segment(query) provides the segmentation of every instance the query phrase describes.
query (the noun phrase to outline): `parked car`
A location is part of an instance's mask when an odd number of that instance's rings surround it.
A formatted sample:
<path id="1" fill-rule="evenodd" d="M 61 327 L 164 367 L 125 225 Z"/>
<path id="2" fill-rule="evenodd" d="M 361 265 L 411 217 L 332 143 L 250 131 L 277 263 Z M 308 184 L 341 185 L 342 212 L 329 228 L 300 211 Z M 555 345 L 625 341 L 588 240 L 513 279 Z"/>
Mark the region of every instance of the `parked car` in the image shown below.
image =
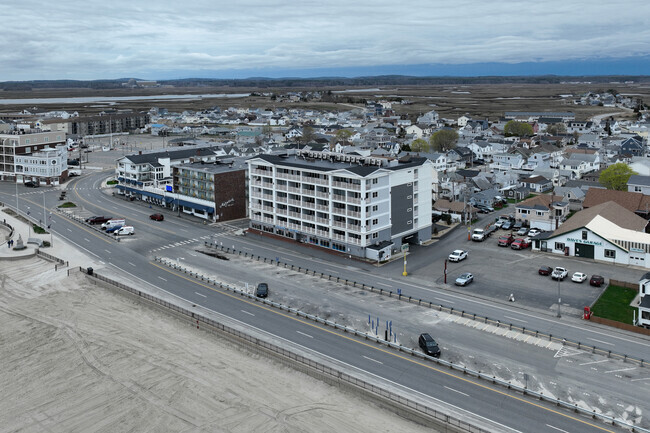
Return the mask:
<path id="1" fill-rule="evenodd" d="M 584 282 L 587 278 L 587 275 L 581 272 L 576 272 L 572 275 L 571 280 L 571 281 L 575 282 L 580 283 Z"/>
<path id="2" fill-rule="evenodd" d="M 455 281 L 455 285 L 461 286 L 465 286 L 472 282 L 473 282 L 473 275 L 470 273 L 462 273 Z"/>
<path id="3" fill-rule="evenodd" d="M 533 237 L 531 236 L 536 236 L 541 233 L 541 230 L 536 228 L 531 228 L 528 233 L 528 236 Z"/>
<path id="4" fill-rule="evenodd" d="M 467 258 L 468 254 L 466 251 L 462 250 L 454 250 L 448 257 L 449 261 L 455 262 L 459 262 Z"/>
<path id="5" fill-rule="evenodd" d="M 103 223 L 102 222 L 101 229 L 106 231 L 109 232 L 108 229 L 112 229 L 118 226 L 121 227 L 125 225 L 126 225 L 126 223 L 125 219 L 111 219 L 107 221 Z M 115 230 L 110 230 L 113 231 Z"/>
<path id="6" fill-rule="evenodd" d="M 603 277 L 599 275 L 592 275 L 590 279 L 589 284 L 592 286 L 599 287 L 605 283 L 604 277 Z"/>
<path id="7" fill-rule="evenodd" d="M 134 233 L 134 227 L 132 226 L 122 226 L 122 227 L 118 229 L 113 232 L 115 236 L 124 235 L 133 235 Z"/>
<path id="8" fill-rule="evenodd" d="M 568 272 L 565 268 L 561 267 L 555 267 L 552 273 L 551 274 L 551 278 L 555 280 L 562 280 L 568 276 Z"/>
<path id="9" fill-rule="evenodd" d="M 98 224 L 102 224 L 110 220 L 111 218 L 112 217 L 98 216 L 93 216 L 88 218 L 84 221 L 92 225 Z"/>
<path id="10" fill-rule="evenodd" d="M 527 239 L 517 238 L 511 243 L 510 247 L 513 249 L 525 249 L 529 247 L 530 243 Z"/>
<path id="11" fill-rule="evenodd" d="M 158 221 L 162 221 L 164 220 L 164 216 L 163 215 L 159 213 L 156 213 L 151 215 L 148 217 L 152 220 Z"/>
<path id="12" fill-rule="evenodd" d="M 520 236 L 524 236 L 528 233 L 528 229 L 526 227 L 522 227 L 515 233 Z"/>
<path id="13" fill-rule="evenodd" d="M 539 275 L 547 276 L 551 274 L 553 270 L 551 267 L 547 266 L 541 266 L 538 271 Z"/>
<path id="14" fill-rule="evenodd" d="M 478 213 L 482 213 L 486 214 L 490 212 L 489 211 L 485 206 L 481 205 L 474 205 L 474 206 L 477 210 Z"/>
<path id="15" fill-rule="evenodd" d="M 478 228 L 473 230 L 471 237 L 472 241 L 482 242 L 487 236 L 487 235 L 484 229 Z"/>
<path id="16" fill-rule="evenodd" d="M 34 188 L 39 187 L 39 184 L 36 182 L 30 181 L 26 181 L 28 182 L 24 182 L 24 186 Z"/>
<path id="17" fill-rule="evenodd" d="M 424 353 L 431 356 L 438 358 L 440 357 L 441 351 L 436 341 L 428 333 L 424 333 L 419 336 L 418 342 L 419 346 Z"/>
<path id="18" fill-rule="evenodd" d="M 269 292 L 267 283 L 259 283 L 256 288 L 255 292 L 255 296 L 261 298 L 265 298 L 267 297 Z"/>
<path id="19" fill-rule="evenodd" d="M 106 233 L 113 233 L 119 230 L 123 227 L 121 224 L 115 224 L 117 225 L 108 226 L 106 229 Z"/>
<path id="20" fill-rule="evenodd" d="M 523 223 L 520 221 L 518 221 L 514 223 L 512 227 L 513 230 L 518 231 L 523 227 Z"/>
<path id="21" fill-rule="evenodd" d="M 502 229 L 506 230 L 510 230 L 512 227 L 512 222 L 510 221 L 504 221 L 504 222 L 501 227 Z"/>
<path id="22" fill-rule="evenodd" d="M 500 246 L 507 247 L 511 245 L 515 238 L 511 235 L 502 235 L 504 236 L 499 236 L 498 241 L 498 246 Z"/>
<path id="23" fill-rule="evenodd" d="M 500 228 L 501 228 L 504 223 L 507 220 L 498 219 L 494 224 L 495 227 Z"/>

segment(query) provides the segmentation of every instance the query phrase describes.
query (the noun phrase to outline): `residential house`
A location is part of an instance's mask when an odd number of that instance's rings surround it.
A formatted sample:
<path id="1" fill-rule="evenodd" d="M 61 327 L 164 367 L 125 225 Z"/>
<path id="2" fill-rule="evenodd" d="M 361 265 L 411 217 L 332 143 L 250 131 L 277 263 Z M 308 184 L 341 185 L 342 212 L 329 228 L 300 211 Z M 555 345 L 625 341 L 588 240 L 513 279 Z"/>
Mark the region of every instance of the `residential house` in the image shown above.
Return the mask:
<path id="1" fill-rule="evenodd" d="M 642 326 L 650 330 L 650 273 L 646 273 L 641 279 L 639 283 L 639 291 L 640 297 L 638 306 L 637 323 L 638 326 Z"/>
<path id="2" fill-rule="evenodd" d="M 524 166 L 525 160 L 521 154 L 500 153 L 493 156 L 493 160 L 494 162 L 490 164 L 490 169 L 497 171 L 508 171 L 516 169 L 520 169 Z"/>
<path id="3" fill-rule="evenodd" d="M 478 159 L 481 159 L 486 162 L 493 162 L 493 156 L 495 152 L 494 148 L 490 142 L 483 140 L 473 141 L 466 146 L 476 155 Z"/>
<path id="4" fill-rule="evenodd" d="M 631 137 L 624 140 L 621 144 L 620 150 L 620 154 L 628 156 L 644 156 L 645 152 L 645 147 L 641 138 L 637 136 L 638 137 Z"/>
<path id="5" fill-rule="evenodd" d="M 527 188 L 536 193 L 543 193 L 549 191 L 553 189 L 553 185 L 552 181 L 542 176 L 532 176 L 521 181 L 522 185 Z"/>
<path id="6" fill-rule="evenodd" d="M 472 221 L 476 216 L 477 209 L 470 205 L 460 201 L 451 201 L 444 199 L 438 199 L 433 205 L 433 211 L 440 214 L 447 213 L 451 215 L 453 220 L 458 221 Z"/>
<path id="7" fill-rule="evenodd" d="M 566 218 L 569 213 L 569 203 L 564 201 L 562 197 L 548 194 L 544 194 L 535 196 L 516 204 L 516 208 L 515 217 L 519 220 L 526 222 L 532 228 L 538 228 L 546 231 L 556 229 Z"/>
<path id="8" fill-rule="evenodd" d="M 587 173 L 597 171 L 600 167 L 600 159 L 598 154 L 570 153 L 568 157 L 563 159 L 558 166 L 562 170 L 570 171 L 572 174 L 572 179 L 580 179 Z"/>
<path id="9" fill-rule="evenodd" d="M 500 191 L 495 188 L 477 192 L 473 194 L 470 199 L 470 203 L 474 205 L 481 205 L 485 206 L 494 207 L 500 200 L 502 196 Z"/>
<path id="10" fill-rule="evenodd" d="M 628 192 L 634 192 L 641 193 L 645 195 L 650 195 L 650 176 L 632 175 L 629 179 L 627 183 L 628 188 Z"/>
<path id="11" fill-rule="evenodd" d="M 531 194 L 531 190 L 527 187 L 523 186 L 513 186 L 511 187 L 503 188 L 501 191 L 502 196 L 508 199 L 516 200 L 516 202 L 521 201 L 527 198 Z"/>
<path id="12" fill-rule="evenodd" d="M 647 219 L 650 215 L 650 196 L 644 194 L 639 192 L 635 192 L 621 191 L 597 188 L 590 188 L 587 192 L 583 204 L 584 209 L 596 206 L 607 201 L 613 201 L 628 210 L 635 213 L 640 216 Z"/>

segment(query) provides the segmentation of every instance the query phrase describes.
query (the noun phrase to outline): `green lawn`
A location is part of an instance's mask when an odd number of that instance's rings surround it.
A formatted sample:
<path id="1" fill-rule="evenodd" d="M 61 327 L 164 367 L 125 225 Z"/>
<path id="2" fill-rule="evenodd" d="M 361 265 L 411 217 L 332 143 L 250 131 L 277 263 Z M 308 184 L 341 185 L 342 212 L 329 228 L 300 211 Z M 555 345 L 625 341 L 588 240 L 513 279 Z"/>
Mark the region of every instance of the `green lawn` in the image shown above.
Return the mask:
<path id="1" fill-rule="evenodd" d="M 626 288 L 618 286 L 609 285 L 593 306 L 593 314 L 597 316 L 629 324 L 633 324 L 633 312 L 635 308 L 631 307 L 630 304 L 637 294 L 638 290 Z"/>
<path id="2" fill-rule="evenodd" d="M 76 204 L 75 204 L 71 202 L 66 202 L 58 206 L 60 208 L 67 208 L 76 207 Z"/>

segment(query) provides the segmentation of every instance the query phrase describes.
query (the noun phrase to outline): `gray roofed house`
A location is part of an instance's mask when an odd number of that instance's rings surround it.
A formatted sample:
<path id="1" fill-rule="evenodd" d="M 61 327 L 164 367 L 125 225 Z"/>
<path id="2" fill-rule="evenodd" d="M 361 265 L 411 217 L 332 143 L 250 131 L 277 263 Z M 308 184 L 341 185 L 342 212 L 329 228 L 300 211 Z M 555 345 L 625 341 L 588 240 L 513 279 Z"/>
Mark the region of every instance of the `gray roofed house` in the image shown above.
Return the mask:
<path id="1" fill-rule="evenodd" d="M 630 192 L 638 192 L 642 193 L 646 195 L 650 195 L 650 176 L 632 175 L 629 179 L 627 183 L 628 189 L 626 189 Z"/>

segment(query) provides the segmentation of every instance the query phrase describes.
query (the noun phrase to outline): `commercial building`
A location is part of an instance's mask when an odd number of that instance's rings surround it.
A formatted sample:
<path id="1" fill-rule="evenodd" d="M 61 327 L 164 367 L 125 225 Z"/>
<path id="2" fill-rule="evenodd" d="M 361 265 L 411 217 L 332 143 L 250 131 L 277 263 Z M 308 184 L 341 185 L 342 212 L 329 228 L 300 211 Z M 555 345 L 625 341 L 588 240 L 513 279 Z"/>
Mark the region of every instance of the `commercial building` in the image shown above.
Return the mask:
<path id="1" fill-rule="evenodd" d="M 557 230 L 546 236 L 542 236 L 534 239 L 532 249 L 542 251 L 585 258 L 615 264 L 634 265 L 650 269 L 650 234 L 646 232 L 648 227 L 648 221 L 614 202 L 610 201 L 578 212 L 564 222 Z"/>
<path id="2" fill-rule="evenodd" d="M 356 155 L 311 151 L 299 151 L 291 155 L 260 155 L 249 159 L 249 214 L 251 228 L 352 255 L 377 260 L 387 259 L 404 244 L 421 242 L 431 239 L 432 188 L 433 166 L 427 158 L 408 156 L 399 159 L 391 158 L 364 157 Z"/>
<path id="3" fill-rule="evenodd" d="M 65 133 L 59 132 L 18 132 L 0 135 L 0 179 L 20 182 L 33 181 L 43 184 L 58 184 L 67 180 L 67 162 L 66 139 Z"/>

